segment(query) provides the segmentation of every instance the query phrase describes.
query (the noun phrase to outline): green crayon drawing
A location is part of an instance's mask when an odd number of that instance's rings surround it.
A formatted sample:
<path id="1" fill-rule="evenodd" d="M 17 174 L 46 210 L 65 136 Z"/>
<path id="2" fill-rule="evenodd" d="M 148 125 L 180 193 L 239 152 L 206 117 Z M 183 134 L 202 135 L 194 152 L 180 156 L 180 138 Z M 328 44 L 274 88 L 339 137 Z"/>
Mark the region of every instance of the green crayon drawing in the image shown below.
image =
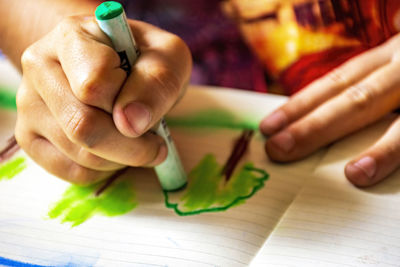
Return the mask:
<path id="1" fill-rule="evenodd" d="M 265 171 L 254 167 L 252 163 L 246 163 L 241 166 L 227 182 L 221 172 L 222 166 L 218 164 L 214 155 L 208 154 L 200 162 L 189 174 L 189 181 L 186 189 L 179 192 L 164 192 L 165 202 L 166 207 L 174 210 L 179 216 L 194 215 L 206 212 L 213 212 L 224 211 L 230 208 L 243 203 L 263 187 L 265 182 L 269 176 Z M 69 223 L 74 227 L 81 224 L 96 214 L 108 216 L 114 216 L 126 214 L 135 208 L 139 204 L 135 197 L 132 179 L 127 178 L 123 180 L 117 180 L 99 196 L 94 195 L 100 186 L 98 184 L 84 187 L 73 185 L 66 190 L 60 200 L 54 204 L 48 214 L 49 219 L 60 219 L 62 223 Z"/>
<path id="2" fill-rule="evenodd" d="M 192 215 L 208 212 L 215 212 L 224 211 L 243 203 L 263 187 L 269 176 L 265 171 L 254 167 L 252 163 L 243 163 L 237 166 L 232 176 L 228 179 L 222 174 L 223 166 L 218 163 L 214 155 L 208 154 L 191 170 L 188 176 L 188 185 L 184 190 L 176 192 L 164 192 L 164 201 L 166 208 L 173 209 L 176 214 L 181 216 Z M 53 204 L 48 213 L 48 219 L 58 219 L 63 223 L 67 223 L 74 227 L 83 223 L 95 215 L 116 216 L 125 214 L 136 208 L 139 203 L 136 197 L 132 177 L 126 176 L 117 179 L 107 187 L 105 191 L 96 196 L 99 191 L 106 184 L 97 184 L 83 187 L 74 185 L 67 188 L 60 200 Z M 210 110 L 179 118 L 169 118 L 169 122 L 173 127 L 206 128 L 225 128 L 237 130 L 250 129 L 257 129 L 259 122 L 241 119 L 224 110 Z"/>
<path id="3" fill-rule="evenodd" d="M 115 216 L 125 214 L 134 209 L 138 204 L 136 199 L 132 181 L 129 179 L 121 179 L 116 181 L 113 185 L 108 188 L 100 196 L 94 196 L 99 187 L 99 184 L 82 187 L 82 186 L 71 185 L 64 193 L 61 199 L 55 203 L 47 215 L 51 219 L 60 218 L 62 223 L 71 223 L 72 227 L 74 227 L 81 224 L 96 214 L 99 214 L 107 216 Z"/>
<path id="4" fill-rule="evenodd" d="M 258 119 L 248 116 L 250 118 L 240 118 L 229 112 L 225 110 L 219 109 L 213 109 L 197 112 L 190 115 L 186 115 L 183 117 L 166 117 L 167 124 L 171 127 L 203 128 L 223 128 L 243 130 L 243 129 L 256 130 L 258 129 L 259 121 Z"/>
<path id="5" fill-rule="evenodd" d="M 0 88 L 0 108 L 15 110 L 16 110 L 16 91 L 14 91 L 10 89 L 4 89 Z"/>
<path id="6" fill-rule="evenodd" d="M 224 211 L 234 206 L 244 203 L 244 201 L 252 196 L 263 187 L 265 182 L 269 176 L 264 170 L 254 168 L 253 164 L 247 163 L 241 166 L 233 175 L 228 182 L 221 173 L 222 166 L 217 163 L 215 156 L 211 155 L 206 155 L 201 161 L 188 175 L 188 187 L 182 192 L 177 193 L 171 192 L 164 192 L 165 198 L 165 204 L 168 208 L 172 209 L 180 216 L 200 214 L 206 212 L 211 212 Z"/>
<path id="7" fill-rule="evenodd" d="M 234 167 L 239 161 L 228 160 L 225 167 L 218 163 L 214 155 L 208 154 L 191 170 L 188 176 L 188 186 L 183 190 L 176 192 L 170 192 L 164 191 L 164 202 L 166 207 L 174 210 L 176 214 L 181 216 L 198 214 L 206 212 L 213 212 L 224 211 L 232 207 L 243 203 L 263 187 L 269 176 L 265 171 L 254 167 L 252 163 L 247 163 Z M 68 222 L 75 226 L 79 225 L 97 213 L 109 216 L 122 215 L 134 209 L 138 204 L 135 198 L 132 184 L 128 186 L 122 185 L 123 181 L 132 183 L 133 180 L 119 180 L 115 183 L 111 183 L 105 192 L 96 197 L 96 192 L 101 191 L 101 186 L 97 185 L 84 187 L 72 186 L 65 192 L 62 199 L 53 206 L 48 215 L 49 219 L 59 218 L 63 222 Z M 238 119 L 229 113 L 221 110 L 213 121 L 208 118 L 216 111 L 210 113 L 206 112 L 197 113 L 189 120 L 182 118 L 172 120 L 174 126 L 194 127 L 213 128 L 217 127 L 235 129 L 252 128 L 251 123 Z M 231 156 L 240 157 L 244 153 L 234 153 L 247 147 L 248 142 L 252 135 L 246 130 L 237 141 Z M 229 164 L 235 171 L 227 177 L 223 172 Z"/>
<path id="8" fill-rule="evenodd" d="M 26 168 L 27 164 L 26 163 L 26 159 L 23 157 L 16 157 L 14 158 L 1 164 L 0 165 L 0 181 L 3 180 L 8 180 L 13 178 L 14 177 Z"/>

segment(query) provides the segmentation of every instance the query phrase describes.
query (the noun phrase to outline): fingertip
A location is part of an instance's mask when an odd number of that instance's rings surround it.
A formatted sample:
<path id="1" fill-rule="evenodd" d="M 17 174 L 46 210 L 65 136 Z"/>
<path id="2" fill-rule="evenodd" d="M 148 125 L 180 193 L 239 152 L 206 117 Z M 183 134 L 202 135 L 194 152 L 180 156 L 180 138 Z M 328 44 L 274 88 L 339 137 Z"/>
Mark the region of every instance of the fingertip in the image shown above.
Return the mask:
<path id="1" fill-rule="evenodd" d="M 116 127 L 120 133 L 127 137 L 137 137 L 137 135 L 130 130 L 130 126 L 126 118 L 122 109 L 123 108 L 115 107 L 114 106 L 113 113 L 113 120 Z"/>
<path id="2" fill-rule="evenodd" d="M 375 183 L 375 176 L 377 168 L 376 160 L 370 156 L 366 156 L 356 161 L 348 163 L 345 168 L 345 175 L 350 182 L 359 187 L 364 187 L 369 186 Z"/>
<path id="3" fill-rule="evenodd" d="M 268 125 L 264 125 L 268 123 L 264 122 L 266 121 L 266 118 L 262 120 L 259 125 L 259 129 L 262 134 L 266 137 L 267 137 L 267 138 L 271 136 L 271 134 L 268 128 Z"/>
<path id="4" fill-rule="evenodd" d="M 151 121 L 152 117 L 150 110 L 148 106 L 138 102 L 132 102 L 128 104 L 123 108 L 123 110 L 124 114 L 129 124 L 131 132 L 133 131 L 133 133 L 139 136 L 143 134 L 148 128 Z"/>
<path id="5" fill-rule="evenodd" d="M 286 153 L 282 151 L 275 146 L 275 144 L 268 140 L 265 144 L 264 148 L 267 155 L 270 160 L 276 162 L 286 162 Z"/>
<path id="6" fill-rule="evenodd" d="M 292 134 L 288 131 L 283 131 L 276 134 L 267 140 L 265 144 L 265 150 L 270 159 L 274 161 L 281 162 L 285 162 L 294 160 L 292 152 L 295 150 L 296 142 Z"/>
<path id="7" fill-rule="evenodd" d="M 348 180 L 353 184 L 356 186 L 360 187 L 364 187 L 369 185 L 369 180 L 368 178 L 363 171 L 352 164 L 348 164 L 345 168 L 345 175 Z"/>
<path id="8" fill-rule="evenodd" d="M 152 115 L 149 108 L 145 105 L 141 103 L 137 102 L 132 102 L 123 107 L 115 107 L 113 114 L 114 122 L 119 131 L 124 135 L 128 137 L 136 137 L 140 136 L 147 131 L 150 125 L 152 119 Z"/>
<path id="9" fill-rule="evenodd" d="M 282 129 L 287 125 L 288 121 L 288 119 L 286 115 L 282 110 L 279 110 L 274 112 L 270 115 L 263 119 L 261 123 L 260 124 L 260 129 L 263 134 L 267 136 L 269 136 L 277 132 Z"/>

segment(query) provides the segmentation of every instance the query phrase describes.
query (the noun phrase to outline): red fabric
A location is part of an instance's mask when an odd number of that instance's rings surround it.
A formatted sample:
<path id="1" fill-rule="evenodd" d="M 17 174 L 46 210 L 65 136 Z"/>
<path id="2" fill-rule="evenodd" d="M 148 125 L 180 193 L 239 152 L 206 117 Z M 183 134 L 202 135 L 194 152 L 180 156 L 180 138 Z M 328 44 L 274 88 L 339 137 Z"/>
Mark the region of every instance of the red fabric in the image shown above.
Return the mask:
<path id="1" fill-rule="evenodd" d="M 281 74 L 280 81 L 284 88 L 287 95 L 292 95 L 310 83 L 314 80 L 319 78 L 340 65 L 349 59 L 363 52 L 368 48 L 365 47 L 347 47 L 343 48 L 332 48 L 332 49 L 304 56 L 299 60 L 293 64 Z"/>

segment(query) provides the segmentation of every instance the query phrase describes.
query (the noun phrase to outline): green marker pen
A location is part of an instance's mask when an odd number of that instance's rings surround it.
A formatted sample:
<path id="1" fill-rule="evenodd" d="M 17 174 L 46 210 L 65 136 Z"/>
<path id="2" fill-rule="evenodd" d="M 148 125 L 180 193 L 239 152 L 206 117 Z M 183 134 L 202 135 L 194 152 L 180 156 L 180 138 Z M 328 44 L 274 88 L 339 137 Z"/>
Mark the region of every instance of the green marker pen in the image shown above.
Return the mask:
<path id="1" fill-rule="evenodd" d="M 125 13 L 121 4 L 113 1 L 109 1 L 101 4 L 96 9 L 95 14 L 97 22 L 100 28 L 111 40 L 115 49 L 121 58 L 121 67 L 129 74 L 132 66 L 139 55 L 139 51 L 130 29 L 128 25 Z M 168 155 L 165 161 L 154 168 L 163 189 L 167 191 L 172 191 L 177 190 L 185 186 L 187 181 L 187 177 L 172 139 L 164 119 L 162 118 L 156 127 L 155 130 L 157 134 L 164 138 L 168 149 Z"/>

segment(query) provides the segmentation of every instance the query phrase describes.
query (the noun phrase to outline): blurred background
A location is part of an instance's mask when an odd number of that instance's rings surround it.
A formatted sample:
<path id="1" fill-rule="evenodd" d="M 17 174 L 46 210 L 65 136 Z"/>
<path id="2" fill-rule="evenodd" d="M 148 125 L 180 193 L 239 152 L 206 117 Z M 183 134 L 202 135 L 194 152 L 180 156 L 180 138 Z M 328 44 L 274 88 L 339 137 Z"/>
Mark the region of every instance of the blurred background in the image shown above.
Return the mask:
<path id="1" fill-rule="evenodd" d="M 136 0 L 123 2 L 131 18 L 143 20 L 175 33 L 186 41 L 193 53 L 194 65 L 192 83 L 231 87 L 266 92 L 266 91 L 289 95 L 294 93 L 309 83 L 350 58 L 382 42 L 400 30 L 400 1 L 396 0 L 222 0 L 198 0 L 194 1 L 178 0 Z"/>
<path id="2" fill-rule="evenodd" d="M 315 79 L 320 77 L 352 57 L 383 42 L 400 31 L 400 0 L 191 0 L 121 0 L 130 18 L 148 22 L 178 35 L 187 43 L 192 52 L 194 62 L 191 83 L 236 88 L 264 92 L 292 95 Z M 5 61 L 0 52 L 0 61 Z M 9 84 L 1 86 L 9 88 Z"/>

